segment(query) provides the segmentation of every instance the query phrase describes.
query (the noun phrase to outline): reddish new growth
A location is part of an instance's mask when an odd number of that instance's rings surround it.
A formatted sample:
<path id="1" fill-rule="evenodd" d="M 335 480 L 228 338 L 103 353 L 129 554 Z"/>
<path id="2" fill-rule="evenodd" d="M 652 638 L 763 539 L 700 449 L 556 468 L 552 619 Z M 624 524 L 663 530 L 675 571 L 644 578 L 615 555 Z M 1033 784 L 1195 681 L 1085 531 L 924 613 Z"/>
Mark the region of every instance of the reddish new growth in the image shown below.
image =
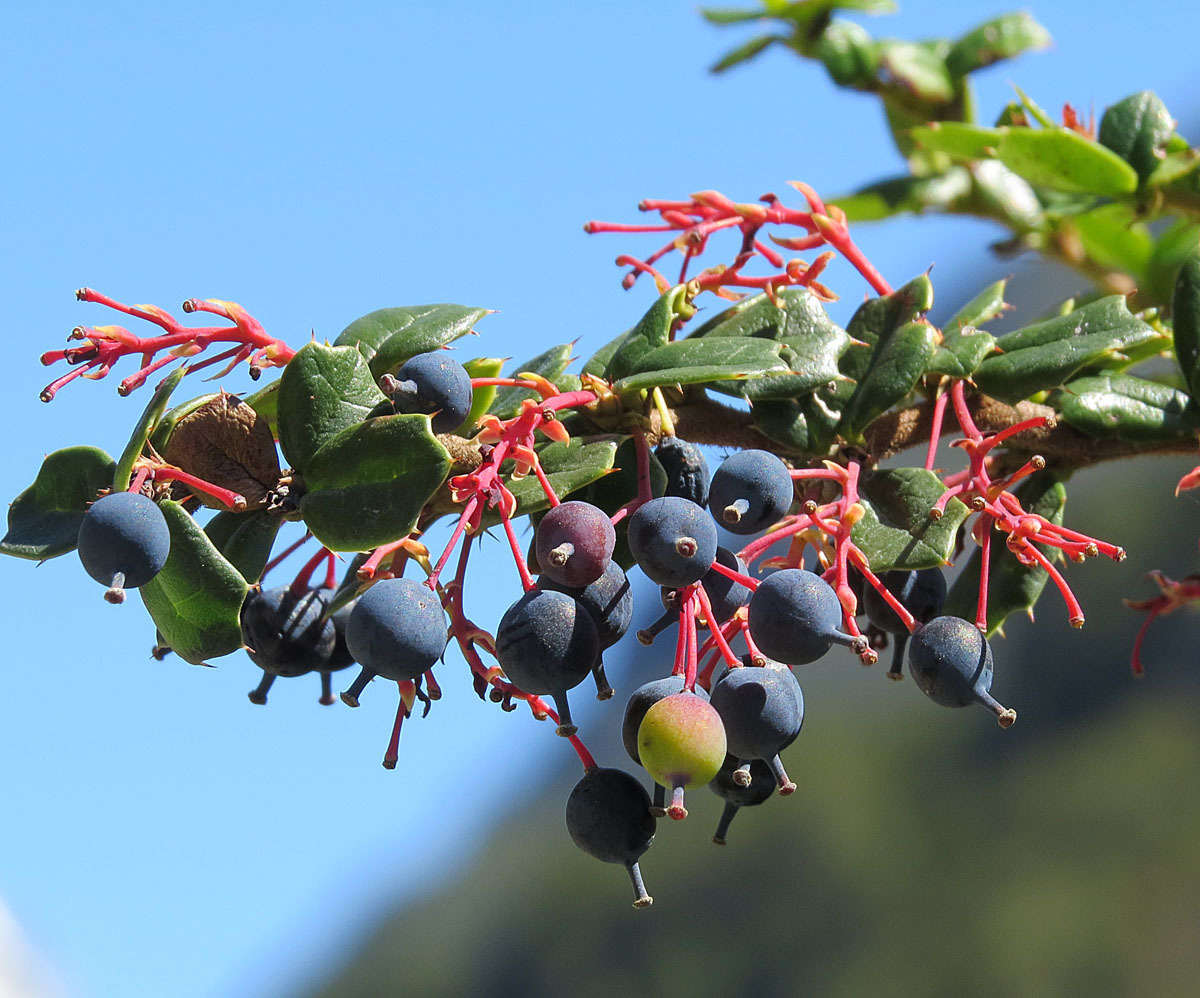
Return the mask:
<path id="1" fill-rule="evenodd" d="M 126 395 L 143 384 L 150 375 L 178 359 L 196 356 L 215 343 L 232 343 L 232 347 L 199 363 L 188 365 L 189 373 L 225 362 L 219 374 L 224 374 L 243 361 L 248 362 L 252 378 L 257 378 L 264 368 L 285 366 L 295 352 L 284 343 L 267 334 L 260 323 L 236 303 L 218 300 L 188 299 L 182 306 L 184 313 L 209 312 L 230 320 L 234 325 L 192 328 L 186 327 L 164 310 L 154 305 L 126 305 L 89 288 L 82 288 L 75 293 L 78 300 L 98 303 L 123 313 L 152 322 L 166 331 L 160 336 L 140 337 L 121 326 L 78 326 L 67 339 L 80 342 L 63 350 L 47 351 L 40 359 L 45 366 L 64 361 L 76 369 L 50 383 L 41 392 L 42 401 L 50 402 L 61 387 L 80 376 L 97 380 L 107 376 L 115 362 L 127 355 L 140 355 L 141 367 L 118 385 L 118 394 Z"/>
<path id="2" fill-rule="evenodd" d="M 1133 674 L 1139 677 L 1145 673 L 1141 657 L 1141 648 L 1150 625 L 1160 616 L 1164 616 L 1185 605 L 1200 602 L 1200 575 L 1190 574 L 1177 582 L 1156 569 L 1146 576 L 1159 587 L 1160 593 L 1156 596 L 1141 600 L 1124 600 L 1125 604 L 1133 610 L 1146 612 L 1147 616 L 1139 630 L 1132 649 L 1131 666 Z"/>
<path id="3" fill-rule="evenodd" d="M 1118 562 L 1126 557 L 1123 549 L 1053 523 L 1042 516 L 1026 512 L 1010 489 L 1017 481 L 1044 467 L 1044 459 L 1035 455 L 1015 472 L 1003 478 L 993 479 L 990 452 L 1003 441 L 1023 431 L 1051 424 L 1049 417 L 1038 417 L 1015 424 L 985 438 L 972 419 L 966 403 L 964 381 L 956 380 L 950 390 L 955 414 L 964 437 L 952 443 L 966 451 L 969 459 L 969 469 L 944 479 L 947 488 L 930 512 L 931 517 L 940 518 L 950 498 L 957 498 L 979 514 L 972 528 L 972 535 L 981 546 L 981 566 L 976 624 L 981 631 L 987 632 L 987 594 L 992 532 L 993 526 L 1007 535 L 1006 544 L 1022 565 L 1042 567 L 1056 584 L 1066 604 L 1071 625 L 1078 628 L 1085 622 L 1082 608 L 1061 573 L 1036 544 L 1059 549 L 1076 562 L 1102 554 Z"/>
<path id="4" fill-rule="evenodd" d="M 672 284 L 654 265 L 675 249 L 684 255 L 677 283 L 685 283 L 690 263 L 706 250 L 710 235 L 728 229 L 741 233 L 741 246 L 733 264 L 710 267 L 691 279 L 696 290 L 709 290 L 727 299 L 738 299 L 742 290 L 763 291 L 773 298 L 778 288 L 803 285 L 824 300 L 836 300 L 837 296 L 816 280 L 837 251 L 848 260 L 880 295 L 892 289 L 850 238 L 844 213 L 834 205 L 826 205 L 811 187 L 799 181 L 790 184 L 804 195 L 810 209 L 806 211 L 788 208 L 773 194 L 762 195 L 758 203 L 737 203 L 716 191 L 701 191 L 685 201 L 643 200 L 639 210 L 658 212 L 663 224 L 626 224 L 591 221 L 583 226 L 588 233 L 614 232 L 629 233 L 676 232 L 676 236 L 644 260 L 626 254 L 617 258 L 617 265 L 632 267 L 622 283 L 629 289 L 643 272 L 651 275 L 662 293 Z M 806 251 L 828 246 L 833 249 L 818 256 L 811 264 L 799 258 L 787 260 L 759 236 L 769 226 L 787 226 L 804 230 L 802 236 L 778 236 L 767 231 L 766 238 L 774 245 L 790 251 Z M 758 276 L 744 272 L 756 258 L 762 258 L 774 272 Z"/>

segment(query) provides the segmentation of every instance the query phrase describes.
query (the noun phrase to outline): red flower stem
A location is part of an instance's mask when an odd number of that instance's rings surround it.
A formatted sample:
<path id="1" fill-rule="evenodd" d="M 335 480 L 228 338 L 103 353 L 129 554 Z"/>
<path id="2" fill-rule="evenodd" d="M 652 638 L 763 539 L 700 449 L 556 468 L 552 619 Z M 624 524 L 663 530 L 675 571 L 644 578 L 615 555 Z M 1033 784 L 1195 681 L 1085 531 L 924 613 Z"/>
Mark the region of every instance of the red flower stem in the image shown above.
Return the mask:
<path id="1" fill-rule="evenodd" d="M 694 692 L 698 668 L 698 645 L 695 614 L 695 595 L 692 591 L 684 600 L 681 624 L 681 630 L 685 632 L 687 661 L 684 677 L 684 690 L 688 692 Z"/>
<path id="2" fill-rule="evenodd" d="M 535 390 L 540 386 L 535 382 L 515 378 L 493 377 L 478 377 L 470 379 L 472 388 L 487 386 L 512 387 Z"/>
<path id="3" fill-rule="evenodd" d="M 947 392 L 938 392 L 935 397 L 933 406 L 930 436 L 926 459 L 924 466 L 926 470 L 934 470 L 936 456 L 949 396 Z"/>
<path id="4" fill-rule="evenodd" d="M 437 581 L 454 548 L 466 529 L 469 520 L 478 506 L 480 501 L 478 496 L 472 496 L 466 503 L 449 541 L 447 545 L 426 582 L 430 589 L 436 589 Z"/>
<path id="5" fill-rule="evenodd" d="M 386 544 L 376 548 L 357 570 L 357 578 L 364 582 L 371 580 L 375 575 L 383 561 L 397 550 L 403 547 L 408 539 L 407 536 L 397 541 Z"/>
<path id="6" fill-rule="evenodd" d="M 140 492 L 151 471 L 150 467 L 142 467 L 136 471 L 132 478 L 127 491 L 134 492 Z"/>
<path id="7" fill-rule="evenodd" d="M 714 560 L 711 569 L 731 579 L 740 583 L 753 591 L 756 590 L 760 581 L 737 571 L 736 569 L 730 568 Z"/>
<path id="8" fill-rule="evenodd" d="M 162 368 L 180 359 L 173 354 L 166 354 L 143 367 L 120 382 L 117 390 L 120 397 L 126 397 L 134 390 L 144 384 L 149 375 Z"/>
<path id="9" fill-rule="evenodd" d="M 1059 571 L 1035 545 L 1028 543 L 1022 546 L 1025 551 L 1047 571 L 1063 598 L 1068 610 L 1070 626 L 1078 629 L 1082 627 L 1086 620 L 1081 607 L 1069 586 Z"/>
<path id="10" fill-rule="evenodd" d="M 521 581 L 525 592 L 529 592 L 537 587 L 535 581 L 530 572 L 510 519 L 502 509 L 500 513 L 501 521 L 510 545 Z"/>
<path id="11" fill-rule="evenodd" d="M 252 352 L 252 348 L 246 345 L 237 345 L 219 354 L 188 366 L 188 373 L 191 374 L 217 364 L 224 360 L 232 359 L 234 363 L 249 357 Z"/>
<path id="12" fill-rule="evenodd" d="M 914 617 L 880 580 L 870 568 L 866 559 L 858 548 L 854 547 L 847 552 L 847 557 L 861 573 L 866 581 L 873 587 L 899 617 L 906 628 L 911 633 L 916 629 L 916 622 Z"/>
<path id="13" fill-rule="evenodd" d="M 980 573 L 975 626 L 986 635 L 987 631 L 987 604 L 990 581 L 990 561 L 992 534 L 991 524 L 987 520 L 986 516 L 980 516 Z"/>
<path id="14" fill-rule="evenodd" d="M 327 565 L 325 584 L 325 588 L 332 590 L 336 590 L 338 581 L 336 568 L 338 559 L 334 553 L 330 551 L 330 556 L 328 560 Z"/>
<path id="15" fill-rule="evenodd" d="M 761 537 L 751 542 L 738 552 L 738 556 L 748 564 L 752 562 L 778 541 L 802 532 L 814 525 L 812 519 L 806 514 L 796 515 L 794 522 L 781 526 L 777 526 Z"/>
<path id="16" fill-rule="evenodd" d="M 267 562 L 262 574 L 263 577 L 280 563 L 305 544 L 312 538 L 312 534 L 306 531 L 302 537 L 290 545 L 281 553 Z"/>
<path id="17" fill-rule="evenodd" d="M 560 505 L 560 500 L 543 468 L 539 460 L 533 464 L 533 469 L 538 480 L 552 508 Z"/>
<path id="18" fill-rule="evenodd" d="M 1144 668 L 1141 656 L 1141 651 L 1148 629 L 1155 619 L 1170 605 L 1168 601 L 1164 600 L 1162 605 L 1150 609 L 1146 618 L 1138 630 L 1133 644 L 1131 658 L 1131 669 L 1133 676 L 1141 679 L 1144 675 Z"/>
<path id="19" fill-rule="evenodd" d="M 765 664 L 769 659 L 761 651 L 754 642 L 749 628 L 748 621 L 744 619 L 738 619 L 738 625 L 752 659 L 757 664 Z"/>
<path id="20" fill-rule="evenodd" d="M 730 668 L 740 667 L 741 661 L 732 651 L 721 630 L 721 623 L 715 620 L 711 603 L 702 583 L 697 583 L 696 588 L 696 598 L 709 624 L 711 635 L 726 662 Z"/>
<path id="21" fill-rule="evenodd" d="M 384 768 L 391 770 L 395 768 L 398 758 L 398 748 L 402 724 L 409 712 L 402 692 L 399 702 L 390 739 L 383 761 Z"/>
<path id="22" fill-rule="evenodd" d="M 151 470 L 154 481 L 177 481 L 193 490 L 209 496 L 233 510 L 238 512 L 245 511 L 247 504 L 245 498 L 239 494 L 205 481 L 178 468 L 166 466 L 156 466 Z"/>
<path id="23" fill-rule="evenodd" d="M 969 439 L 977 441 L 982 439 L 982 435 L 970 414 L 965 399 L 965 383 L 961 380 L 955 380 L 951 389 L 951 394 L 956 418 L 958 422 L 963 435 Z"/>
<path id="24" fill-rule="evenodd" d="M 312 588 L 311 583 L 312 576 L 320 565 L 327 560 L 331 563 L 334 557 L 333 553 L 327 548 L 322 546 L 301 569 L 289 587 L 293 596 L 299 597 L 305 594 Z"/>
<path id="25" fill-rule="evenodd" d="M 674 656 L 672 674 L 674 676 L 686 677 L 687 661 L 687 641 L 685 628 L 683 622 L 681 609 Z"/>

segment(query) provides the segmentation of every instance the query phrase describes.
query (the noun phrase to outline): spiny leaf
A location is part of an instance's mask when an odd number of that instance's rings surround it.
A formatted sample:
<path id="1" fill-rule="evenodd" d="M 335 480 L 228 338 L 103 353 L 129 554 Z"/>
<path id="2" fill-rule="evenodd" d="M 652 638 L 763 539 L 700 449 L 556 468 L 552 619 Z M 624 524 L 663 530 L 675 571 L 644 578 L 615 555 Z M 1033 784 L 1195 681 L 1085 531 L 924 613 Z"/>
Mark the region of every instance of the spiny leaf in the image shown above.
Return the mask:
<path id="1" fill-rule="evenodd" d="M 74 550 L 79 528 L 89 505 L 113 484 L 116 465 L 113 458 L 101 449 L 88 446 L 74 446 L 55 451 L 46 456 L 33 483 L 18 495 L 8 508 L 7 531 L 0 541 L 0 553 L 32 560 L 46 560 Z"/>
<path id="2" fill-rule="evenodd" d="M 853 528 L 851 538 L 867 557 L 872 571 L 878 573 L 895 569 L 915 570 L 946 565 L 953 551 L 957 531 L 970 512 L 957 498 L 948 501 L 944 517 L 935 521 L 928 513 L 946 488 L 932 471 L 918 468 L 898 468 L 876 472 L 864 477 L 860 484 L 860 497 L 867 514 Z"/>
<path id="3" fill-rule="evenodd" d="M 1187 392 L 1165 385 L 1124 374 L 1105 374 L 1073 380 L 1052 394 L 1049 401 L 1064 421 L 1092 437 L 1117 439 L 1134 442 L 1150 442 L 1176 439 L 1185 435 L 1194 435 L 1200 424 L 1200 411 Z"/>

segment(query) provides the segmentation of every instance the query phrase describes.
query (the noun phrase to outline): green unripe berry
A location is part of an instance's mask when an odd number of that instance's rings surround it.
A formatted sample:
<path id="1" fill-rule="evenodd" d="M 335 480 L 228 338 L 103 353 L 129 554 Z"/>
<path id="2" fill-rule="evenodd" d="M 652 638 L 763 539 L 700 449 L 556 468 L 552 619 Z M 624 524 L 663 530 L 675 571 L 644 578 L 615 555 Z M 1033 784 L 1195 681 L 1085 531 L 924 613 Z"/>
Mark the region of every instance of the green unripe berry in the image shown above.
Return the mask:
<path id="1" fill-rule="evenodd" d="M 726 755 L 726 734 L 719 714 L 702 698 L 690 692 L 682 692 L 664 698 L 653 704 L 647 711 L 638 730 L 638 751 L 642 765 L 657 783 L 668 789 L 690 789 L 706 785 L 720 770 Z"/>

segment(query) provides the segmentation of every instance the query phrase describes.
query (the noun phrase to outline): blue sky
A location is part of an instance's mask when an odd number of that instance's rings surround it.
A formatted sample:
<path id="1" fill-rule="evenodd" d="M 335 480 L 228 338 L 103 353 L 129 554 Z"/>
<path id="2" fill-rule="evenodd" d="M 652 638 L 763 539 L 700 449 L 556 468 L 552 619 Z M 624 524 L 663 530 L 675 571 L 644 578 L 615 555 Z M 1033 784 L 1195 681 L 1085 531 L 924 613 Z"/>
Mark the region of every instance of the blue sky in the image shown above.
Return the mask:
<path id="1" fill-rule="evenodd" d="M 633 221 L 638 200 L 716 187 L 743 201 L 802 178 L 829 195 L 900 170 L 872 100 L 834 91 L 820 69 L 778 52 L 717 80 L 705 68 L 741 36 L 704 25 L 690 2 L 584 4 L 31 4 L 9 11 L 4 50 L 5 319 L 0 494 L 11 499 L 32 480 L 44 452 L 86 442 L 118 453 L 144 398 L 118 399 L 116 380 L 74 383 L 47 407 L 36 396 L 51 376 L 36 361 L 76 324 L 109 322 L 99 307 L 75 303 L 71 291 L 84 283 L 119 298 L 173 308 L 190 296 L 236 299 L 290 343 L 335 336 L 350 320 L 379 306 L 449 301 L 497 308 L 462 353 L 524 357 L 577 337 L 582 357 L 636 320 L 653 296 L 649 284 L 624 293 L 613 257 L 651 244 L 582 234 L 586 218 Z M 520 797 L 541 760 L 566 749 L 547 728 L 476 701 L 459 661 L 440 670 L 446 695 L 427 719 L 406 726 L 398 770 L 380 768 L 394 701 L 383 687 L 369 690 L 359 711 L 317 706 L 315 679 L 278 683 L 265 710 L 245 700 L 259 672 L 239 654 L 209 671 L 147 657 L 154 632 L 138 601 L 111 608 L 71 555 L 44 565 L 0 562 L 7 636 L 0 732 L 8 813 L 0 837 L 0 893 L 70 994 L 90 997 L 164 994 L 187 998 L 278 993 L 326 964 L 398 892 L 426 888 L 468 855 L 491 815 Z M 1103 106 L 1135 90 L 1154 87 L 1178 114 L 1192 98 L 1196 17 L 1161 1 L 1130 8 L 1108 0 L 1087 7 L 1053 1 L 1033 8 L 1057 39 L 1057 49 L 985 73 L 978 94 L 985 119 L 1011 97 L 1010 78 L 1049 108 Z M 895 283 L 936 264 L 935 278 L 1022 270 L 961 247 L 998 234 L 982 223 L 944 220 L 860 228 L 857 241 Z M 1006 5 L 915 3 L 870 27 L 878 35 L 956 34 Z M 517 589 L 515 572 L 497 560 L 497 586 L 479 585 L 472 615 L 493 624 Z M 863 286 L 843 267 L 829 281 L 846 296 L 834 314 L 844 319 Z M 240 372 L 221 382 L 232 391 L 249 385 Z"/>

